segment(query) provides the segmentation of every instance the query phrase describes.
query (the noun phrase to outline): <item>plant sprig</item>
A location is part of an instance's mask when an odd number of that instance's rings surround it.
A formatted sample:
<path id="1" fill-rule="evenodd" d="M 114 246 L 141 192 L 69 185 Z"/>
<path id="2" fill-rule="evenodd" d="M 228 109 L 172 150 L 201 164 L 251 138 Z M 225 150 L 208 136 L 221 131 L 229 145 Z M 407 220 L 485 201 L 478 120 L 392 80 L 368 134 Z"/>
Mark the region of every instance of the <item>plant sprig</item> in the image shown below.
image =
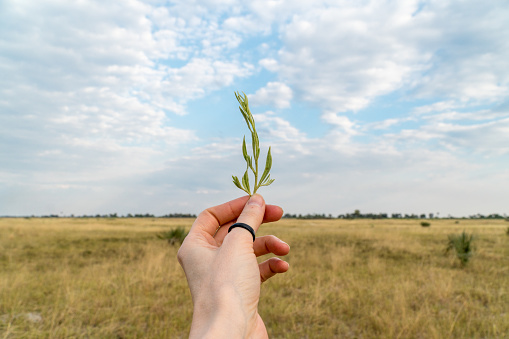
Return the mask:
<path id="1" fill-rule="evenodd" d="M 251 133 L 253 157 L 248 154 L 245 135 L 244 137 L 242 147 L 243 156 L 247 166 L 241 182 L 237 176 L 232 176 L 233 182 L 238 188 L 244 191 L 251 196 L 255 194 L 260 187 L 269 185 L 276 179 L 271 179 L 269 174 L 272 164 L 271 147 L 268 151 L 264 171 L 259 178 L 259 169 L 258 160 L 260 155 L 259 138 L 255 126 L 255 122 L 248 105 L 248 99 L 245 93 L 241 94 L 235 91 L 236 98 L 240 105 L 239 108 Z M 248 170 L 253 171 L 254 179 L 254 183 L 253 192 L 251 193 Z"/>

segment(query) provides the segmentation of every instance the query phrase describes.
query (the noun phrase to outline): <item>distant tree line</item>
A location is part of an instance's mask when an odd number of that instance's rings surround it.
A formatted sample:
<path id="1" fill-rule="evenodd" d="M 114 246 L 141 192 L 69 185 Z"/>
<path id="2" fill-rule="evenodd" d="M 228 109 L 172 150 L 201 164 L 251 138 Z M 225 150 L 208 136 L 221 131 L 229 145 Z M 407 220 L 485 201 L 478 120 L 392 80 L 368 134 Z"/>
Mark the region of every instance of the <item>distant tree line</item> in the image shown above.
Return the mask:
<path id="1" fill-rule="evenodd" d="M 305 219 L 390 219 L 436 219 L 440 218 L 441 219 L 505 219 L 509 222 L 509 219 L 506 215 L 494 214 L 485 215 L 479 214 L 472 215 L 468 217 L 463 217 L 459 218 L 449 215 L 446 217 L 439 217 L 439 214 L 430 213 L 426 214 L 410 214 L 394 213 L 390 214 L 386 213 L 362 213 L 358 210 L 356 210 L 352 213 L 341 214 L 334 217 L 332 214 L 294 214 L 286 213 L 282 218 Z"/>
<path id="2" fill-rule="evenodd" d="M 154 216 L 156 215 L 148 213 L 142 214 L 132 214 L 130 213 L 126 215 L 120 215 L 120 216 L 116 213 L 111 213 L 109 214 L 83 215 L 77 216 L 73 214 L 66 216 L 58 215 L 54 214 L 39 216 L 42 218 L 57 218 L 61 217 L 68 218 L 196 218 L 196 214 L 184 213 L 172 213 L 159 216 Z M 38 216 L 33 215 L 29 217 L 37 218 Z"/>
<path id="3" fill-rule="evenodd" d="M 356 210 L 352 213 L 341 214 L 334 217 L 332 214 L 320 214 L 316 213 L 312 214 L 294 214 L 286 213 L 282 218 L 297 219 L 504 219 L 509 222 L 509 217 L 505 214 L 501 215 L 496 213 L 487 215 L 477 214 L 466 217 L 454 217 L 450 215 L 446 217 L 440 217 L 439 214 L 430 213 L 426 214 L 378 213 L 362 213 L 358 210 Z M 73 214 L 67 216 L 54 214 L 38 216 L 33 215 L 29 216 L 25 216 L 25 218 L 35 218 L 39 217 L 44 218 L 57 218 L 61 217 L 70 218 L 197 218 L 196 214 L 186 213 L 173 213 L 157 216 L 149 213 L 141 214 L 135 214 L 119 215 L 116 213 L 106 214 L 86 215 L 76 216 Z M 0 216 L 1 217 L 10 217 L 8 216 Z"/>

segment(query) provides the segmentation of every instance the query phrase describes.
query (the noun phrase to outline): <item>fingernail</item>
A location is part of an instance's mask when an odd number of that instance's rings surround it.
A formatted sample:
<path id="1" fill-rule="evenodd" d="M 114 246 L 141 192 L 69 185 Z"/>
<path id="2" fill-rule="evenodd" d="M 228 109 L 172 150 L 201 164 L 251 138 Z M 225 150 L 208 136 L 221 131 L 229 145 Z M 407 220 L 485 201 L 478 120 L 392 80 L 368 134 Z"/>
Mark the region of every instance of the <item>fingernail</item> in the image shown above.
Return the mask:
<path id="1" fill-rule="evenodd" d="M 252 196 L 251 196 L 247 204 L 250 205 L 255 205 L 261 207 L 263 206 L 263 199 L 260 195 L 256 194 Z"/>

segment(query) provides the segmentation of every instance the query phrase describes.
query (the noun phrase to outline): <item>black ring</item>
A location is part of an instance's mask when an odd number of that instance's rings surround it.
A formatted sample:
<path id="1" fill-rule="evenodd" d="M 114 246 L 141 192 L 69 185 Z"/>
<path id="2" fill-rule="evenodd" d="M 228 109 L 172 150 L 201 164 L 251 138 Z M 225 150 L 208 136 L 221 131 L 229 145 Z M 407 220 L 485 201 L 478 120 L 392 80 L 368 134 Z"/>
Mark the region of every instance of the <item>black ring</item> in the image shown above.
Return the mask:
<path id="1" fill-rule="evenodd" d="M 228 234 L 233 228 L 238 227 L 243 228 L 249 231 L 251 234 L 253 238 L 253 243 L 255 240 L 255 233 L 254 229 L 250 226 L 244 223 L 236 223 L 229 227 Z"/>

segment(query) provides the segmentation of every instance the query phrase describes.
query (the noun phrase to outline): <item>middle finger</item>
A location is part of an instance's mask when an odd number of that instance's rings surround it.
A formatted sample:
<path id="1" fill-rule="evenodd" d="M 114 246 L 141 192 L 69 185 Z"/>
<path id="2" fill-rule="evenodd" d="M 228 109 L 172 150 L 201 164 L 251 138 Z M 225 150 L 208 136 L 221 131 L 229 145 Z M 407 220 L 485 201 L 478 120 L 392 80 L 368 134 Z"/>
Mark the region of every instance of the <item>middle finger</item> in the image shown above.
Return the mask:
<path id="1" fill-rule="evenodd" d="M 266 235 L 268 236 L 263 236 L 256 238 L 253 246 L 255 255 L 258 257 L 270 253 L 272 253 L 278 256 L 283 256 L 288 254 L 290 250 L 290 246 L 286 243 L 273 235 Z"/>

